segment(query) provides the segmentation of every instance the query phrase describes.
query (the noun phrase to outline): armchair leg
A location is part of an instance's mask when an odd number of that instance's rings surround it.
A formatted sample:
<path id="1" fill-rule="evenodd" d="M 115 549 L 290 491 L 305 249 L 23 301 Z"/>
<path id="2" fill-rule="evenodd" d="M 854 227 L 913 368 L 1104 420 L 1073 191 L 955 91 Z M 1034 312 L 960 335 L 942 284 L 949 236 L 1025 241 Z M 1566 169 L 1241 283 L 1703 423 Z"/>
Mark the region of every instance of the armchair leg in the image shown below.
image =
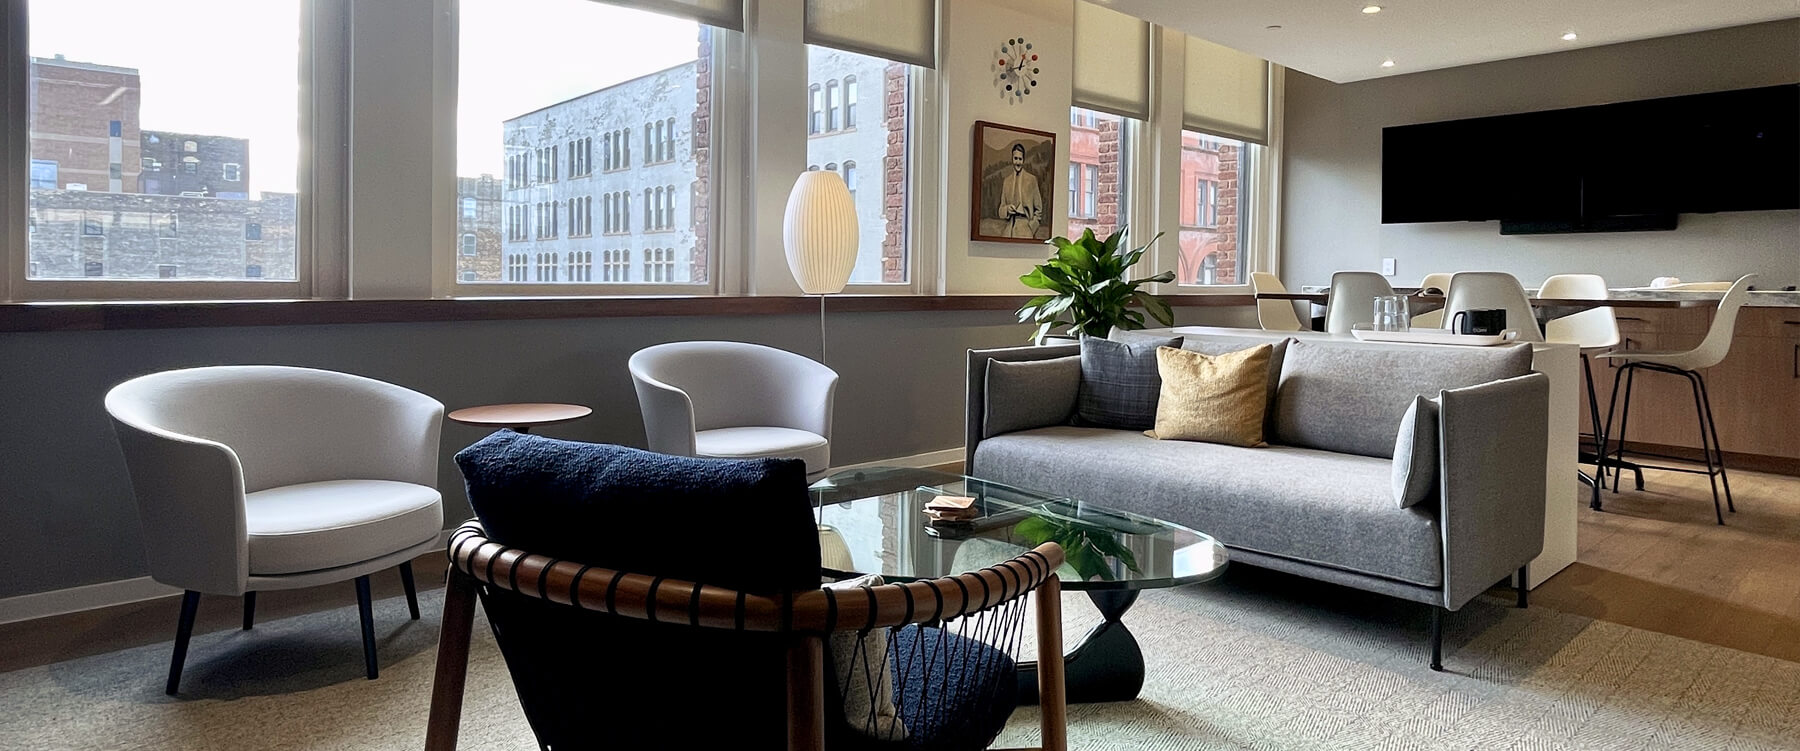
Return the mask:
<path id="1" fill-rule="evenodd" d="M 1442 631 L 1442 616 L 1444 612 L 1444 608 L 1432 605 L 1429 632 L 1431 651 L 1430 668 L 1434 671 L 1443 671 L 1441 659 Z"/>
<path id="2" fill-rule="evenodd" d="M 455 751 L 459 729 L 475 603 L 475 580 L 451 566 L 448 575 L 437 660 L 427 727 L 426 751 Z"/>
<path id="3" fill-rule="evenodd" d="M 372 607 L 369 576 L 365 575 L 354 579 L 357 595 L 365 657 L 367 679 L 373 680 L 378 678 L 378 666 L 372 616 Z"/>
<path id="4" fill-rule="evenodd" d="M 1520 567 L 1517 574 L 1518 580 L 1516 587 L 1517 605 L 1518 609 L 1524 609 L 1528 607 L 1528 595 L 1529 591 L 1528 578 L 1529 563 Z"/>
<path id="5" fill-rule="evenodd" d="M 187 589 L 183 596 L 174 648 L 165 689 L 166 695 L 173 696 L 177 694 L 180 680 L 189 646 L 191 634 L 201 593 Z"/>
<path id="6" fill-rule="evenodd" d="M 410 613 L 411 620 L 420 620 L 420 612 L 418 604 L 415 582 L 411 561 L 407 561 L 399 564 L 399 570 Z"/>
<path id="7" fill-rule="evenodd" d="M 243 603 L 243 609 L 242 630 L 248 631 L 252 629 L 254 622 L 254 616 L 257 592 L 253 591 L 245 592 Z"/>
<path id="8" fill-rule="evenodd" d="M 1036 605 L 1036 629 L 1038 648 L 1037 672 L 1039 684 L 1041 751 L 1066 751 L 1067 745 L 1064 657 L 1061 639 L 1062 620 L 1060 608 L 1061 590 L 1059 577 L 1052 576 L 1041 584 L 1035 593 Z"/>

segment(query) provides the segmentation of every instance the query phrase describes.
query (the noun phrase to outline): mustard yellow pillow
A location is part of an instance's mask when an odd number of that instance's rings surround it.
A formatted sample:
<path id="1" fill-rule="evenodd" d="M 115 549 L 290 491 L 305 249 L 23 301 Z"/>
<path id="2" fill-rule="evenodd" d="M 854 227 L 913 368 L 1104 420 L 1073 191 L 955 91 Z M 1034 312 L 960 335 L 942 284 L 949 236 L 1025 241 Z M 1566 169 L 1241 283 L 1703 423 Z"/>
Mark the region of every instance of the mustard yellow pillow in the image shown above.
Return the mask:
<path id="1" fill-rule="evenodd" d="M 1158 370 L 1162 381 L 1153 429 L 1145 434 L 1161 440 L 1191 440 L 1249 447 L 1266 446 L 1264 429 L 1268 398 L 1269 371 L 1274 346 L 1267 344 L 1215 356 L 1169 347 L 1160 347 L 1157 351 Z"/>

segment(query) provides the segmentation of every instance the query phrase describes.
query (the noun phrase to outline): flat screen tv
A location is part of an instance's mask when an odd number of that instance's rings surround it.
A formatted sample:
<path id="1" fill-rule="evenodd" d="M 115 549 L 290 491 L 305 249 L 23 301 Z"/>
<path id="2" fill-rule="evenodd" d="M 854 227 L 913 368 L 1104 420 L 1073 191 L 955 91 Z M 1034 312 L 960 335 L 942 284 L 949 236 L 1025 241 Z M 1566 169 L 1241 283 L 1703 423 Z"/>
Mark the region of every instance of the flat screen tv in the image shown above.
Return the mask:
<path id="1" fill-rule="evenodd" d="M 1800 208 L 1800 84 L 1785 85 L 1492 117 L 1389 127 L 1383 130 L 1382 177 L 1382 222 L 1391 223 L 1500 220 L 1503 233 L 1610 231 L 1675 228 L 1677 214 Z"/>

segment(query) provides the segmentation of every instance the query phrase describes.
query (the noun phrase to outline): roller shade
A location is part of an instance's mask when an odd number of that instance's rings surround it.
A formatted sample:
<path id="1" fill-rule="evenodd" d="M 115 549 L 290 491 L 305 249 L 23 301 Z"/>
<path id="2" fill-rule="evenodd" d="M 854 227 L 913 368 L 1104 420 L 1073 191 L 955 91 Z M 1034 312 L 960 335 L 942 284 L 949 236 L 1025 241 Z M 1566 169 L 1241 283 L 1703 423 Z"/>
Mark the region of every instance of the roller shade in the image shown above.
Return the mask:
<path id="1" fill-rule="evenodd" d="M 1184 127 L 1230 138 L 1262 144 L 1268 141 L 1268 88 L 1269 70 L 1267 61 L 1190 35 L 1186 41 L 1186 73 L 1184 104 Z"/>
<path id="2" fill-rule="evenodd" d="M 1149 82 L 1150 28 L 1149 22 L 1088 2 L 1079 0 L 1075 3 L 1073 73 L 1073 103 L 1078 106 L 1131 118 L 1148 119 L 1150 94 Z"/>
<path id="3" fill-rule="evenodd" d="M 936 66 L 936 4 L 931 0 L 806 0 L 804 42 L 931 68 Z"/>
<path id="4" fill-rule="evenodd" d="M 740 31 L 744 31 L 744 0 L 593 0 L 607 4 L 639 9 L 676 17 L 690 19 L 707 25 Z"/>

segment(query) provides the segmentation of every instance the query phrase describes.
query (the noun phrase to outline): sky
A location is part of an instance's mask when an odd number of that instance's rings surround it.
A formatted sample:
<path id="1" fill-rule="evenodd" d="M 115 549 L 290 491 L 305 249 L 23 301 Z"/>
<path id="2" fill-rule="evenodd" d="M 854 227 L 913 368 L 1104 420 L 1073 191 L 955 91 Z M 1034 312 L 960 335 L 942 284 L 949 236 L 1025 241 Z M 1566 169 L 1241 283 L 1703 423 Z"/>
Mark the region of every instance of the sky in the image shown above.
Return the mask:
<path id="1" fill-rule="evenodd" d="M 249 138 L 251 193 L 296 189 L 299 0 L 29 0 L 31 55 L 139 69 L 142 82 L 140 128 Z M 552 103 L 696 58 L 697 24 L 585 0 L 461 0 L 457 175 L 502 174 L 502 121 Z"/>

